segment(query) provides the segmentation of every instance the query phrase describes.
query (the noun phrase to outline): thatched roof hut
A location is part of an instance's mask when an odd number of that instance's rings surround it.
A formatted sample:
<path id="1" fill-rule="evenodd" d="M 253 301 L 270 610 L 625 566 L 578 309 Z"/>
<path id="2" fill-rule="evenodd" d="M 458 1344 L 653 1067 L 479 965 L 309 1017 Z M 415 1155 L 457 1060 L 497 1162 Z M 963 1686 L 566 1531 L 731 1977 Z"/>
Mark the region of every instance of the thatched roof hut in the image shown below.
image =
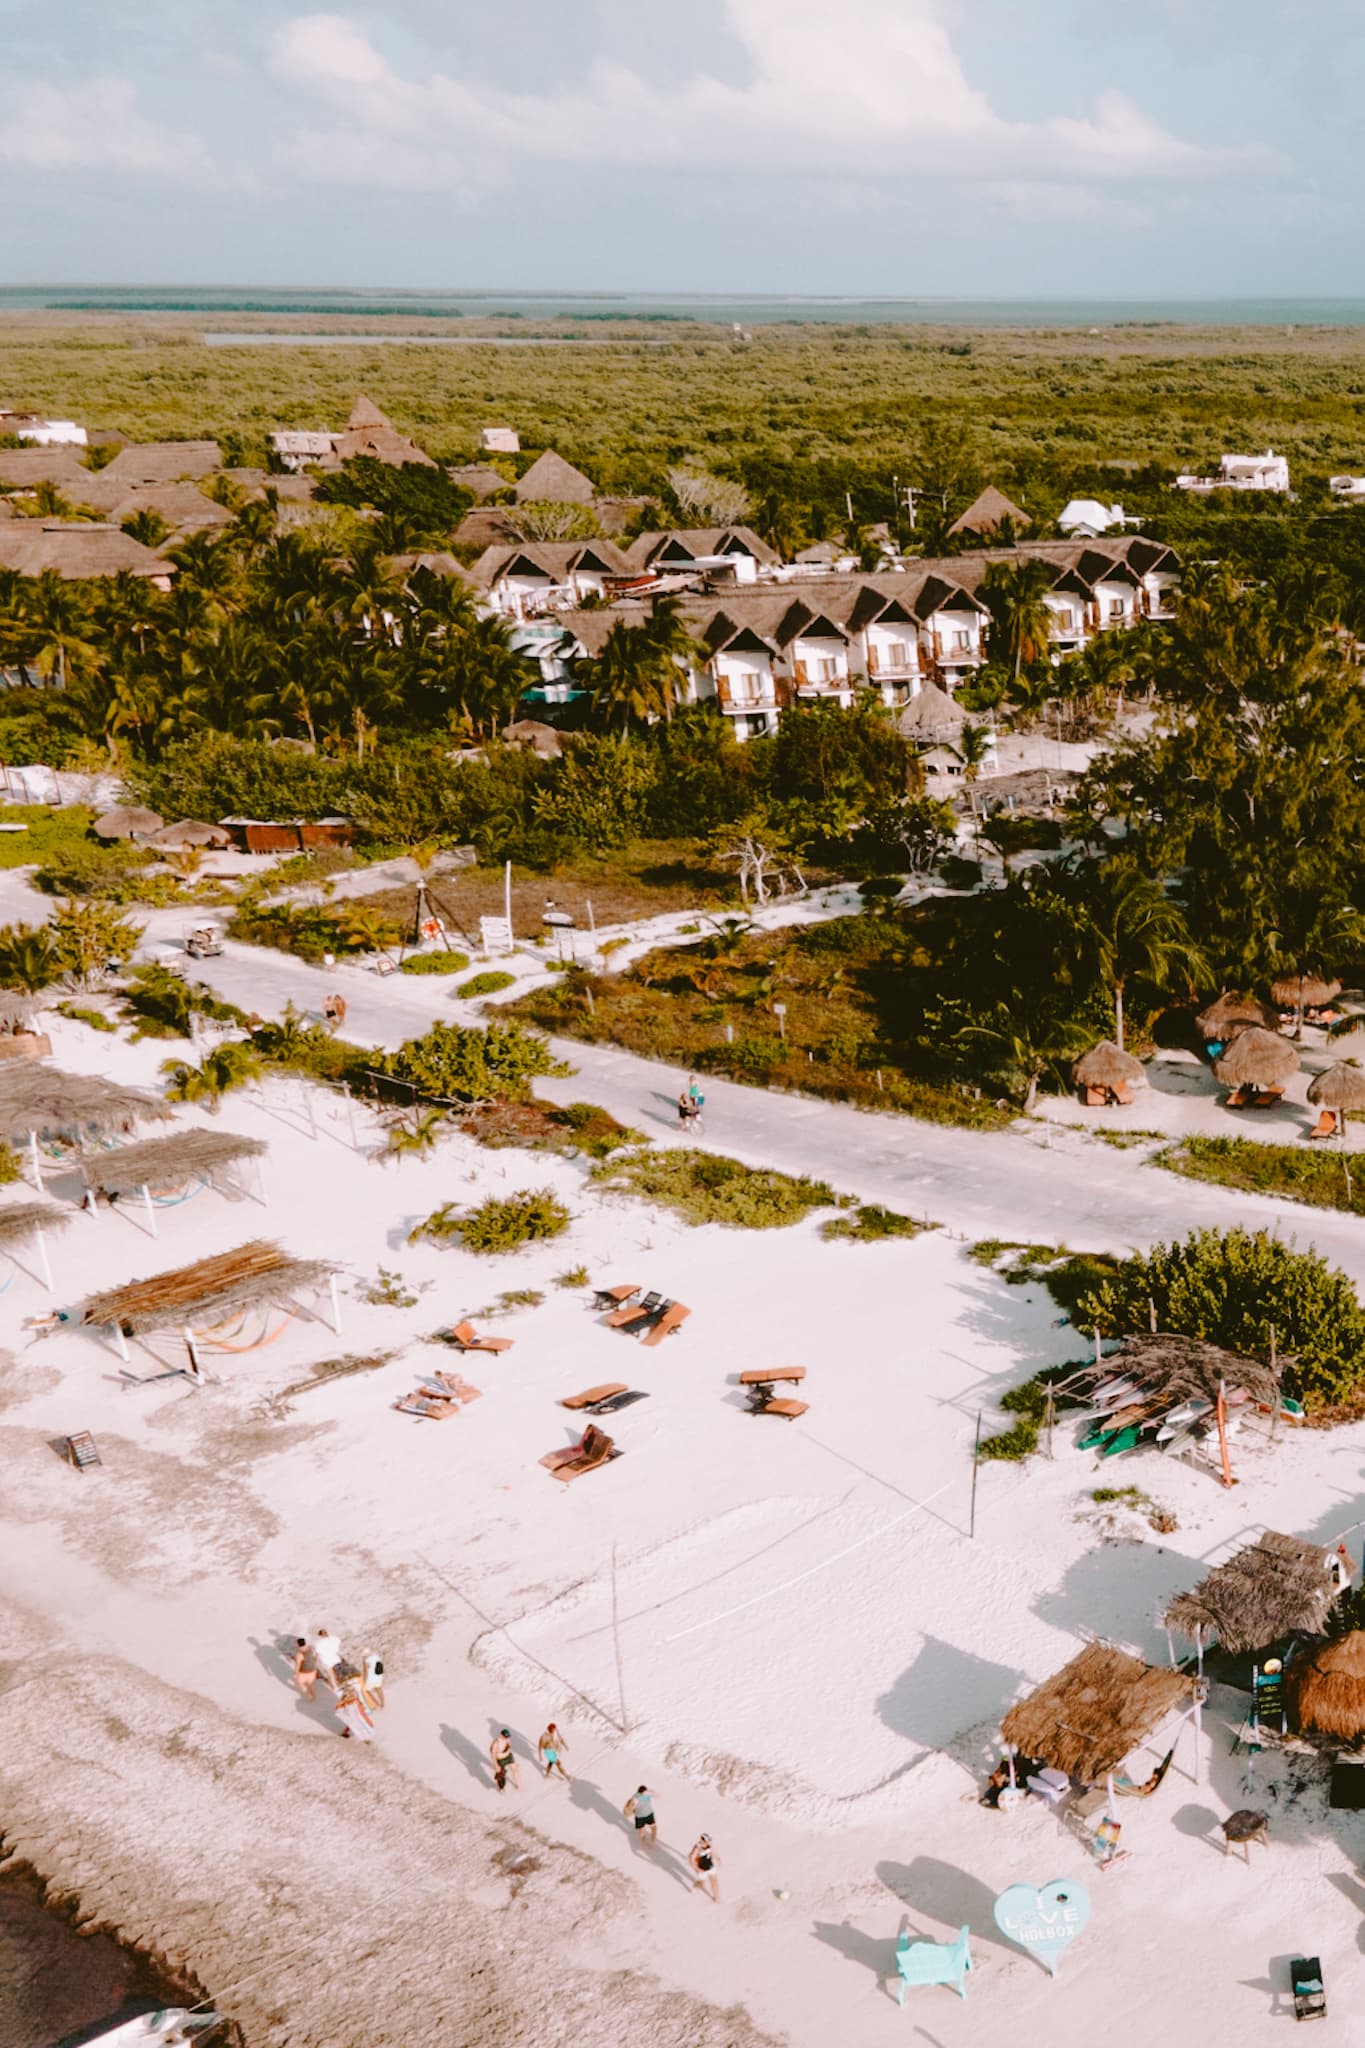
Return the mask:
<path id="1" fill-rule="evenodd" d="M 144 840 L 163 828 L 164 821 L 160 815 L 147 808 L 122 806 L 105 813 L 96 820 L 93 827 L 94 833 L 102 839 Z"/>
<path id="2" fill-rule="evenodd" d="M 171 1120 L 173 1111 L 160 1097 L 95 1076 L 79 1076 L 26 1063 L 22 1069 L 0 1069 L 0 1140 L 19 1147 L 35 1131 L 40 1139 L 82 1140 L 87 1136 L 103 1136 L 133 1129 L 138 1123 Z"/>
<path id="3" fill-rule="evenodd" d="M 1214 1076 L 1221 1084 L 1232 1087 L 1249 1086 L 1261 1089 L 1280 1089 L 1298 1069 L 1300 1062 L 1298 1053 L 1290 1042 L 1276 1031 L 1252 1025 L 1237 1031 L 1214 1063 Z"/>
<path id="4" fill-rule="evenodd" d="M 315 1292 L 338 1268 L 326 1261 L 293 1259 L 276 1244 L 256 1240 L 229 1251 L 88 1298 L 81 1319 L 85 1325 L 112 1325 L 135 1334 L 189 1326 L 214 1318 L 222 1319 L 242 1309 L 279 1304 L 300 1293 Z"/>
<path id="5" fill-rule="evenodd" d="M 1331 1000 L 1341 992 L 1341 982 L 1310 971 L 1276 980 L 1271 986 L 1272 999 L 1282 1007 L 1295 1009 L 1314 1008 Z"/>
<path id="6" fill-rule="evenodd" d="M 1233 1655 L 1259 1651 L 1293 1633 L 1323 1634 L 1328 1614 L 1341 1589 L 1334 1551 L 1268 1530 L 1262 1536 L 1208 1575 L 1197 1587 L 1173 1600 L 1164 1614 L 1165 1626 L 1190 1638 L 1216 1639 Z"/>
<path id="7" fill-rule="evenodd" d="M 951 696 L 936 684 L 929 682 L 898 713 L 894 724 L 901 736 L 915 742 L 951 739 L 961 732 L 967 721 L 967 715 Z"/>
<path id="8" fill-rule="evenodd" d="M 1110 1645 L 1097 1642 L 1087 1645 L 1067 1666 L 1007 1712 L 1001 1731 L 1010 1747 L 1089 1784 L 1118 1769 L 1128 1755 L 1154 1733 L 1174 1710 L 1183 1709 L 1193 1701 L 1196 1683 L 1190 1674 L 1152 1667 Z"/>
<path id="9" fill-rule="evenodd" d="M 990 484 L 983 489 L 972 503 L 947 530 L 954 537 L 967 533 L 994 535 L 1007 520 L 1017 529 L 1027 528 L 1032 522 L 1027 514 L 994 485 Z"/>
<path id="10" fill-rule="evenodd" d="M 173 1186 L 196 1178 L 209 1182 L 233 1165 L 262 1155 L 269 1149 L 264 1141 L 223 1130 L 187 1129 L 112 1150 L 87 1153 L 81 1162 L 87 1186 L 102 1194 L 119 1194 L 140 1189 Z"/>
<path id="11" fill-rule="evenodd" d="M 502 730 L 501 738 L 508 745 L 533 751 L 541 760 L 559 759 L 564 751 L 561 736 L 555 728 L 535 720 L 522 719 L 514 721 Z"/>
<path id="12" fill-rule="evenodd" d="M 200 820 L 183 820 L 150 834 L 147 843 L 152 847 L 163 850 L 176 850 L 188 847 L 207 847 L 224 848 L 232 846 L 232 833 L 223 826 Z"/>
<path id="13" fill-rule="evenodd" d="M 1307 1095 L 1309 1102 L 1316 1106 L 1345 1112 L 1365 1109 L 1365 1068 L 1343 1060 L 1317 1074 L 1308 1086 Z"/>
<path id="14" fill-rule="evenodd" d="M 1258 1406 L 1273 1408 L 1279 1396 L 1280 1369 L 1197 1338 L 1166 1332 L 1140 1332 L 1127 1335 L 1114 1352 L 1107 1354 L 1099 1366 L 1091 1365 L 1063 1383 L 1069 1389 L 1096 1377 L 1113 1378 L 1120 1372 L 1149 1392 L 1153 1407 L 1168 1406 L 1198 1398 L 1215 1402 L 1220 1388 L 1244 1390 Z"/>
<path id="15" fill-rule="evenodd" d="M 1226 1043 L 1234 1032 L 1250 1025 L 1257 1025 L 1271 1031 L 1278 1030 L 1279 1014 L 1271 1005 L 1253 997 L 1243 997 L 1233 991 L 1223 994 L 1196 1018 L 1196 1027 L 1204 1041 Z"/>
<path id="16" fill-rule="evenodd" d="M 1089 1087 L 1115 1090 L 1146 1083 L 1146 1072 L 1140 1060 L 1106 1040 L 1102 1040 L 1074 1064 L 1072 1070 L 1073 1080 L 1078 1087 Z"/>
<path id="17" fill-rule="evenodd" d="M 1291 1665 L 1286 1675 L 1287 1701 L 1294 1726 L 1303 1733 L 1320 1733 L 1352 1744 L 1365 1735 L 1365 1631 L 1356 1630 Z"/>
<path id="18" fill-rule="evenodd" d="M 62 1230 L 72 1221 L 72 1213 L 47 1202 L 21 1201 L 0 1204 L 0 1252 L 11 1243 L 16 1243 L 31 1236 L 38 1230 Z"/>

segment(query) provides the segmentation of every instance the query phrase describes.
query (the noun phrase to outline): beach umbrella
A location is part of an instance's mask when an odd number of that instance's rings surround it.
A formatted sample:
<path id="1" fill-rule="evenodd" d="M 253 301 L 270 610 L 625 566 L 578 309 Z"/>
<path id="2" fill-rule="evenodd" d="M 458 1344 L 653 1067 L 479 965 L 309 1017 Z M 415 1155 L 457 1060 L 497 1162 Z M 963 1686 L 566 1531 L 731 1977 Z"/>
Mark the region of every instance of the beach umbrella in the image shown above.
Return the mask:
<path id="1" fill-rule="evenodd" d="M 162 828 L 164 821 L 160 815 L 148 809 L 135 807 L 116 807 L 96 820 L 93 829 L 96 835 L 105 840 L 122 839 L 128 840 L 145 839 Z"/>
<path id="2" fill-rule="evenodd" d="M 1365 1731 L 1365 1631 L 1356 1631 L 1328 1644 L 1304 1660 L 1291 1665 L 1287 1678 L 1290 1711 L 1296 1727 L 1303 1732 L 1316 1732 L 1354 1743 Z"/>
<path id="3" fill-rule="evenodd" d="M 1281 1089 L 1299 1066 L 1299 1056 L 1293 1045 L 1278 1032 L 1255 1025 L 1248 1025 L 1237 1032 L 1214 1063 L 1214 1075 L 1221 1084 L 1232 1087 L 1249 1086 L 1261 1089 Z"/>
<path id="4" fill-rule="evenodd" d="M 1072 1079 L 1078 1087 L 1095 1087 L 1116 1090 L 1122 1087 L 1145 1083 L 1146 1077 L 1142 1063 L 1134 1056 L 1119 1049 L 1112 1041 L 1102 1040 L 1073 1064 Z"/>
<path id="5" fill-rule="evenodd" d="M 1314 972 L 1305 972 L 1277 980 L 1272 984 L 1271 993 L 1274 1001 L 1282 1007 L 1300 1010 L 1319 1006 L 1329 1001 L 1341 992 L 1340 980 L 1330 980 Z"/>
<path id="6" fill-rule="evenodd" d="M 1310 1082 L 1307 1092 L 1309 1102 L 1320 1107 L 1343 1112 L 1365 1109 L 1365 1069 L 1343 1060 L 1325 1069 Z"/>
<path id="7" fill-rule="evenodd" d="M 200 820 L 183 820 L 155 832 L 147 842 L 158 849 L 169 850 L 191 847 L 229 847 L 232 843 L 232 835 L 225 827 Z"/>
<path id="8" fill-rule="evenodd" d="M 1235 992 L 1226 992 L 1196 1018 L 1196 1024 L 1200 1035 L 1205 1041 L 1226 1043 L 1235 1031 L 1250 1026 L 1261 1026 L 1272 1031 L 1278 1030 L 1279 1014 L 1270 1005 L 1256 998 L 1245 998 Z"/>

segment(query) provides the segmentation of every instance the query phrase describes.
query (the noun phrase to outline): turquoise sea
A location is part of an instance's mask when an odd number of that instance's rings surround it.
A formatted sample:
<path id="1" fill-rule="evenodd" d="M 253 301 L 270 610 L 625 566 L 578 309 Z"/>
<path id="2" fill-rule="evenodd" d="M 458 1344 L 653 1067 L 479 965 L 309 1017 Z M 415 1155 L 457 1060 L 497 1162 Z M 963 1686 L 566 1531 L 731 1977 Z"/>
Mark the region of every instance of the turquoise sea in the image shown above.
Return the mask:
<path id="1" fill-rule="evenodd" d="M 1241 327 L 1306 326 L 1365 327 L 1365 299 L 1297 298 L 1216 299 L 1040 299 L 864 298 L 849 296 L 763 296 L 521 291 L 388 291 L 361 289 L 146 285 L 75 285 L 0 285 L 0 311 L 61 310 L 186 313 L 215 319 L 236 314 L 378 318 L 397 315 L 432 320 L 488 319 L 697 321 L 752 326 L 786 322 L 1072 328 L 1150 325 Z"/>

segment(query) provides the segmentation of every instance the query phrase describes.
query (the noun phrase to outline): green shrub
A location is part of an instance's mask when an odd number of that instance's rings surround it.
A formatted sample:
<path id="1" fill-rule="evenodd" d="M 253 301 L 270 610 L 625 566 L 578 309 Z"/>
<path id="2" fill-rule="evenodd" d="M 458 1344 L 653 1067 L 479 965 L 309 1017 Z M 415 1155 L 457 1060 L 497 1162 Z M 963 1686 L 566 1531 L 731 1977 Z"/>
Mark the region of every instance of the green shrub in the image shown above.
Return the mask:
<path id="1" fill-rule="evenodd" d="M 418 1293 L 412 1290 L 398 1271 L 379 1265 L 376 1281 L 362 1288 L 361 1297 L 367 1304 L 389 1306 L 404 1309 L 414 1306 L 419 1298 Z"/>
<path id="2" fill-rule="evenodd" d="M 1268 1144 L 1246 1139 L 1191 1136 L 1155 1154 L 1153 1163 L 1194 1179 L 1280 1197 L 1305 1204 L 1365 1215 L 1365 1161 L 1335 1149 Z"/>
<path id="3" fill-rule="evenodd" d="M 1283 1391 L 1312 1409 L 1352 1402 L 1365 1384 L 1365 1314 L 1350 1279 L 1314 1252 L 1299 1252 L 1265 1232 L 1203 1230 L 1123 1261 L 1106 1281 L 1090 1290 L 1077 1305 L 1077 1323 L 1114 1335 L 1147 1330 L 1153 1309 L 1158 1329 L 1199 1338 L 1241 1353 L 1265 1357 L 1273 1325 L 1278 1356 L 1284 1361 Z"/>
<path id="4" fill-rule="evenodd" d="M 448 1202 L 410 1232 L 410 1243 L 425 1239 L 439 1244 L 457 1237 L 470 1252 L 492 1255 L 515 1252 L 529 1243 L 552 1239 L 566 1231 L 572 1220 L 569 1211 L 549 1189 L 526 1191 L 507 1198 L 490 1198 L 462 1215 Z"/>
<path id="5" fill-rule="evenodd" d="M 7 1184 L 19 1181 L 23 1172 L 19 1155 L 9 1144 L 0 1141 L 0 1184 Z"/>
<path id="6" fill-rule="evenodd" d="M 745 1166 L 734 1159 L 684 1148 L 657 1153 L 638 1151 L 594 1168 L 592 1179 L 609 1191 L 627 1193 L 669 1209 L 692 1225 L 716 1223 L 729 1227 L 753 1229 L 783 1228 L 801 1221 L 811 1210 L 834 1205 L 838 1197 L 825 1183 Z"/>
<path id="7" fill-rule="evenodd" d="M 939 875 L 945 886 L 956 891 L 974 890 L 981 882 L 983 871 L 981 863 L 974 859 L 958 855 L 948 855 L 939 864 Z"/>
<path id="8" fill-rule="evenodd" d="M 555 1277 L 555 1286 L 564 1289 L 575 1289 L 587 1286 L 590 1278 L 589 1269 L 584 1265 L 578 1265 Z"/>
<path id="9" fill-rule="evenodd" d="M 731 1071 L 743 1075 L 766 1074 L 782 1064 L 787 1058 L 787 1046 L 780 1037 L 773 1035 L 736 1038 L 734 1042 L 704 1049 L 697 1054 L 696 1063 L 699 1068 L 710 1071 Z"/>
<path id="10" fill-rule="evenodd" d="M 469 956 L 457 950 L 439 949 L 410 955 L 401 962 L 401 971 L 413 975 L 442 975 L 462 972 L 469 964 Z"/>
<path id="11" fill-rule="evenodd" d="M 530 1095 L 529 1083 L 532 1077 L 567 1075 L 571 1070 L 551 1054 L 542 1034 L 519 1023 L 498 1023 L 479 1028 L 436 1023 L 424 1036 L 405 1042 L 396 1053 L 381 1056 L 380 1070 L 395 1080 L 409 1084 L 421 1097 L 466 1101 L 525 1100 Z"/>
<path id="12" fill-rule="evenodd" d="M 514 984 L 516 977 L 509 973 L 497 970 L 489 970 L 477 974 L 459 986 L 455 992 L 461 999 L 470 999 L 494 994 Z"/>
<path id="13" fill-rule="evenodd" d="M 614 1153 L 630 1148 L 645 1145 L 650 1141 L 641 1132 L 623 1124 L 599 1105 L 579 1102 L 549 1110 L 550 1121 L 572 1133 L 574 1150 L 585 1156 L 604 1161 Z"/>
<path id="14" fill-rule="evenodd" d="M 877 1205 L 858 1205 L 851 1214 L 826 1221 L 821 1227 L 821 1238 L 832 1241 L 841 1240 L 872 1242 L 895 1238 L 913 1238 L 924 1230 L 939 1227 L 933 1224 L 922 1223 Z"/>
<path id="15" fill-rule="evenodd" d="M 981 1440 L 977 1454 L 979 1462 L 996 1461 L 1021 1462 L 1037 1449 L 1039 1434 L 1039 1422 L 1031 1417 L 1024 1417 L 1006 1430 Z"/>
<path id="16" fill-rule="evenodd" d="M 543 1304 L 545 1297 L 543 1291 L 531 1288 L 503 1290 L 494 1303 L 475 1312 L 481 1317 L 511 1313 L 520 1308 L 534 1308 Z"/>
<path id="17" fill-rule="evenodd" d="M 183 1038 L 192 1036 L 194 1020 L 199 1017 L 220 1022 L 242 1024 L 245 1016 L 235 1005 L 217 999 L 206 987 L 187 981 L 182 975 L 158 963 L 137 964 L 128 970 L 122 1000 L 123 1015 L 135 1024 L 133 1042 L 146 1038 Z"/>
<path id="18" fill-rule="evenodd" d="M 103 1012 L 68 1001 L 63 1001 L 55 1006 L 57 1013 L 73 1021 L 81 1022 L 93 1029 L 108 1033 L 117 1032 L 117 1023 Z"/>

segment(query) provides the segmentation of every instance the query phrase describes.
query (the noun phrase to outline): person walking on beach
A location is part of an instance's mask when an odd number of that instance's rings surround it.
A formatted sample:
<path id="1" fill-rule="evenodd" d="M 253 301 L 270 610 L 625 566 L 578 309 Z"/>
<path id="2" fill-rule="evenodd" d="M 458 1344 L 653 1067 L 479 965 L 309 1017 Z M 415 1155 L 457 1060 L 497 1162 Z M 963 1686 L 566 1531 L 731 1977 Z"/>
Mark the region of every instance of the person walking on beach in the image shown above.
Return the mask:
<path id="1" fill-rule="evenodd" d="M 343 1652 L 339 1640 L 324 1627 L 314 1631 L 313 1654 L 319 1674 L 335 1693 L 338 1689 L 336 1666 L 343 1660 Z"/>
<path id="2" fill-rule="evenodd" d="M 305 1638 L 297 1638 L 291 1662 L 293 1680 L 300 1694 L 307 1700 L 313 1701 L 319 1673 Z"/>
<path id="3" fill-rule="evenodd" d="M 367 1651 L 364 1656 L 362 1676 L 360 1681 L 361 1691 L 366 1705 L 372 1713 L 384 1707 L 384 1665 L 382 1660 L 374 1651 Z"/>
<path id="4" fill-rule="evenodd" d="M 342 1685 L 336 1700 L 336 1711 L 343 1724 L 340 1732 L 343 1738 L 354 1738 L 366 1742 L 373 1739 L 374 1721 L 356 1683 L 349 1681 Z"/>
<path id="5" fill-rule="evenodd" d="M 502 1728 L 490 1743 L 490 1756 L 492 1760 L 495 1786 L 500 1792 L 504 1790 L 510 1777 L 514 1789 L 520 1790 L 519 1768 L 514 1755 L 509 1729 Z"/>
<path id="6" fill-rule="evenodd" d="M 623 1815 L 632 1820 L 637 1840 L 642 1842 L 644 1847 L 651 1849 L 657 1846 L 657 1825 L 652 1793 L 642 1784 L 623 1807 Z"/>
<path id="7" fill-rule="evenodd" d="M 718 1861 L 708 1835 L 701 1834 L 689 1854 L 688 1863 L 694 1874 L 693 1891 L 709 1890 L 713 1902 L 718 1902 L 719 1898 L 717 1871 Z"/>
<path id="8" fill-rule="evenodd" d="M 550 1722 L 538 1742 L 537 1753 L 546 1779 L 554 1772 L 567 1782 L 571 1782 L 562 1762 L 562 1756 L 568 1747 L 554 1722 Z"/>

